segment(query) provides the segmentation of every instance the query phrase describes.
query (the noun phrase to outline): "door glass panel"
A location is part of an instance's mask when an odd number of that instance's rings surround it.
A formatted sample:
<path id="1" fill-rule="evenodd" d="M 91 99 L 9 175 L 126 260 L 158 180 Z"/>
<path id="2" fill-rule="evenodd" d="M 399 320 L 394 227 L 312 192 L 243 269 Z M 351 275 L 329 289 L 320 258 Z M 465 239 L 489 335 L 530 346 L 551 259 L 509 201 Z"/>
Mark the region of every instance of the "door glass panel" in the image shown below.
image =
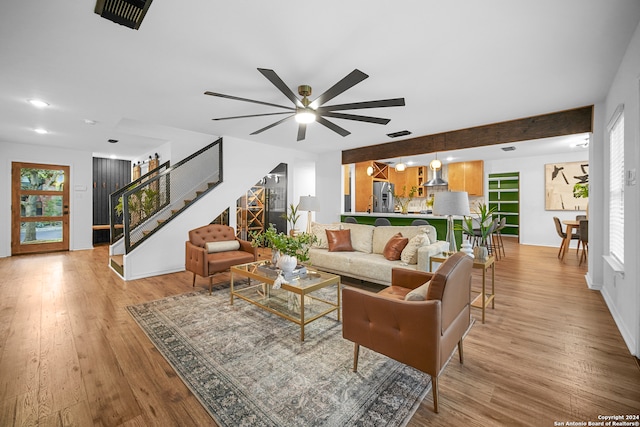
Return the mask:
<path id="1" fill-rule="evenodd" d="M 21 195 L 21 217 L 62 216 L 62 204 L 63 200 L 62 196 L 34 195 Z"/>
<path id="2" fill-rule="evenodd" d="M 21 168 L 20 173 L 20 178 L 21 190 L 31 190 L 54 191 L 62 191 L 65 178 L 63 170 L 49 169 Z"/>
<path id="3" fill-rule="evenodd" d="M 32 244 L 41 243 L 58 242 L 62 241 L 62 221 L 47 221 L 43 222 L 21 222 L 20 231 L 20 244 Z"/>

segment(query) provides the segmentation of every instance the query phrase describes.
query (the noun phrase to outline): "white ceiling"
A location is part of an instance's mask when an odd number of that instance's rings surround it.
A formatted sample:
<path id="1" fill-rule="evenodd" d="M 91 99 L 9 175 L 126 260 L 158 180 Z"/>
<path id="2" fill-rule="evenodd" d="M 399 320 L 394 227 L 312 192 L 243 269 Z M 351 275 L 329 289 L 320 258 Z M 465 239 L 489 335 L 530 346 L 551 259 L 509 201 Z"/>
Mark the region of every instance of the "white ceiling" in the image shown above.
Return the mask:
<path id="1" fill-rule="evenodd" d="M 126 159 L 144 154 L 168 140 L 178 141 L 183 131 L 236 137 L 278 146 L 323 152 L 348 149 L 391 141 L 385 134 L 408 129 L 413 137 L 579 107 L 603 101 L 629 41 L 640 19 L 640 0 L 469 0 L 447 1 L 425 0 L 362 0 L 310 2 L 297 0 L 220 2 L 208 0 L 154 1 L 138 32 L 95 15 L 93 1 L 55 0 L 2 1 L 0 16 L 0 141 L 82 149 L 101 155 L 113 154 Z M 335 119 L 335 123 L 353 132 L 344 138 L 317 123 L 308 126 L 306 141 L 296 142 L 296 124 L 292 120 L 253 137 L 248 134 L 277 120 L 282 116 L 215 121 L 211 118 L 280 111 L 274 108 L 203 95 L 207 90 L 289 106 L 289 102 L 256 68 L 273 68 L 295 93 L 299 84 L 311 84 L 316 97 L 357 67 L 371 76 L 328 103 L 345 103 L 400 97 L 405 97 L 407 106 L 366 110 L 359 113 L 392 119 L 386 126 Z M 42 98 L 51 106 L 38 111 L 26 102 L 28 98 Z M 39 126 L 50 132 L 40 136 L 32 131 Z M 119 143 L 110 145 L 107 139 L 118 139 Z M 84 124 L 87 119 L 97 122 L 93 125 Z"/>

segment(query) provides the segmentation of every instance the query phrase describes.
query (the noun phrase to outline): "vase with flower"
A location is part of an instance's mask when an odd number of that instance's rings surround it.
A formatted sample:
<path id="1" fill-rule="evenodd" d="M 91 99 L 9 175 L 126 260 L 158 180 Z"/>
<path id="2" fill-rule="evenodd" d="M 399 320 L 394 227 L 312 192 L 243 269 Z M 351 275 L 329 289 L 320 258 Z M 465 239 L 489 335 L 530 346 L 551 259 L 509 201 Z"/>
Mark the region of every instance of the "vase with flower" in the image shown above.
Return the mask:
<path id="1" fill-rule="evenodd" d="M 482 262 L 486 261 L 488 254 L 488 239 L 494 231 L 494 226 L 492 217 L 496 207 L 490 208 L 484 203 L 479 203 L 474 212 L 476 217 L 465 217 L 462 221 L 461 225 L 455 227 L 454 230 L 461 231 L 468 236 L 478 240 L 477 245 L 473 250 L 474 258 Z"/>
<path id="2" fill-rule="evenodd" d="M 396 205 L 400 210 L 402 214 L 408 214 L 408 210 L 409 204 L 414 198 L 417 191 L 417 187 L 413 185 L 410 189 L 407 194 L 407 187 L 405 184 L 402 188 L 402 194 L 393 194 L 394 200 Z"/>

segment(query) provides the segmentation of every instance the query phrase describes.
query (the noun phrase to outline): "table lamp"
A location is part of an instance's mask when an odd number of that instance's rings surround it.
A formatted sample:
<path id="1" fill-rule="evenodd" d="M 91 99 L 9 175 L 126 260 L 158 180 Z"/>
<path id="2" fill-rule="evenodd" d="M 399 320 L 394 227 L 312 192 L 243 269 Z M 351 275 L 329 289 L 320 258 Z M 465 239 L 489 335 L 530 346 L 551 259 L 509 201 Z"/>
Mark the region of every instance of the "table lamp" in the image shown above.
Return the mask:
<path id="1" fill-rule="evenodd" d="M 307 211 L 308 213 L 307 225 L 306 232 L 311 233 L 312 212 L 316 212 L 319 211 L 319 204 L 318 199 L 314 196 L 301 196 L 298 206 L 298 210 L 303 211 Z"/>
<path id="2" fill-rule="evenodd" d="M 454 215 L 463 216 L 469 216 L 470 214 L 468 194 L 467 192 L 436 192 L 434 197 L 433 210 L 433 215 L 438 215 L 447 216 L 447 232 L 446 239 L 449 243 L 451 253 L 452 252 L 457 252 L 457 245 L 455 239 L 453 217 Z"/>

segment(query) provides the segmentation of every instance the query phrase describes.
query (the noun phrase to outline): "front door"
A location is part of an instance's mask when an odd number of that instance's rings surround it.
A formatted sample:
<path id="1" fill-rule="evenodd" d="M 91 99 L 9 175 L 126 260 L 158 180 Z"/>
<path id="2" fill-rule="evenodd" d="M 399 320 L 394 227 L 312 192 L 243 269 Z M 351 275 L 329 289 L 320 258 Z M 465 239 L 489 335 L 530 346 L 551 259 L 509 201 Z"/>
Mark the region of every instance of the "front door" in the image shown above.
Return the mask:
<path id="1" fill-rule="evenodd" d="M 69 167 L 65 166 L 12 162 L 12 229 L 11 250 L 13 255 L 41 252 L 69 250 Z"/>

